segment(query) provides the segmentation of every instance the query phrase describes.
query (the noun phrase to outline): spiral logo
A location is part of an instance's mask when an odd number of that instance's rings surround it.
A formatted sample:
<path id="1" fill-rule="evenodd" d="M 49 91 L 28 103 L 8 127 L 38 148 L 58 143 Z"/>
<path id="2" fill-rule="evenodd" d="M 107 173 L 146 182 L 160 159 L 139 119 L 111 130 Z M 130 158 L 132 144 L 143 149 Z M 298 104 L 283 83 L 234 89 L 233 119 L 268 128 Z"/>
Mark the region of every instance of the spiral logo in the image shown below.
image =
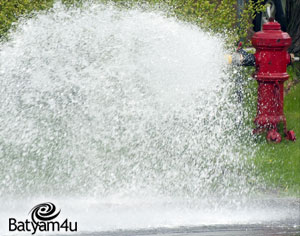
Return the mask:
<path id="1" fill-rule="evenodd" d="M 59 215 L 61 210 L 60 209 L 57 213 L 56 211 L 56 207 L 53 203 L 49 202 L 45 202 L 47 203 L 42 203 L 34 207 L 30 210 L 29 215 L 31 212 L 31 217 L 33 222 L 36 223 L 39 221 L 49 221 L 54 219 Z"/>

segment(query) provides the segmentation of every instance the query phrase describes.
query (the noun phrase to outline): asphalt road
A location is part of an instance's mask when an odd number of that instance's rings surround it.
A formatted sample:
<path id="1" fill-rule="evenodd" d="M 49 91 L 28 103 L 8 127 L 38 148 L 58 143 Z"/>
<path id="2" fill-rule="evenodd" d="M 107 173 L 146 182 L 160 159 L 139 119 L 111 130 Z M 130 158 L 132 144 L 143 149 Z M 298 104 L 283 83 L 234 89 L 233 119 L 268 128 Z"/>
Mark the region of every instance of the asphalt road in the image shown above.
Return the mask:
<path id="1" fill-rule="evenodd" d="M 300 236 L 300 225 L 289 226 L 287 225 L 276 225 L 278 226 L 270 225 L 219 225 L 217 226 L 212 226 L 190 227 L 168 228 L 162 228 L 142 230 L 123 230 L 117 231 L 95 232 L 79 233 L 75 235 L 86 236 L 205 236 L 251 236 L 249 235 L 258 236 Z"/>

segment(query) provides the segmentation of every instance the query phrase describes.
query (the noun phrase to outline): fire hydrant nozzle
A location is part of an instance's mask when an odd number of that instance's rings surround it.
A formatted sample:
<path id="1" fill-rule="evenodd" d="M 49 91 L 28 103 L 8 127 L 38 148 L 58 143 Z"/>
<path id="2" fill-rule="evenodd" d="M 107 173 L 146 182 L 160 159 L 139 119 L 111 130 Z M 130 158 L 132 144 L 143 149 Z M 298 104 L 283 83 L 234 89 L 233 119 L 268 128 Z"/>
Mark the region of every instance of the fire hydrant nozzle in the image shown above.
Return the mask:
<path id="1" fill-rule="evenodd" d="M 292 52 L 290 55 L 291 61 L 291 63 L 298 62 L 300 61 L 300 57 L 296 57 Z"/>
<path id="2" fill-rule="evenodd" d="M 252 54 L 245 51 L 245 50 L 241 48 L 237 50 L 238 51 L 230 55 L 226 55 L 229 64 L 231 64 L 241 66 L 254 66 L 255 64 L 255 56 Z"/>

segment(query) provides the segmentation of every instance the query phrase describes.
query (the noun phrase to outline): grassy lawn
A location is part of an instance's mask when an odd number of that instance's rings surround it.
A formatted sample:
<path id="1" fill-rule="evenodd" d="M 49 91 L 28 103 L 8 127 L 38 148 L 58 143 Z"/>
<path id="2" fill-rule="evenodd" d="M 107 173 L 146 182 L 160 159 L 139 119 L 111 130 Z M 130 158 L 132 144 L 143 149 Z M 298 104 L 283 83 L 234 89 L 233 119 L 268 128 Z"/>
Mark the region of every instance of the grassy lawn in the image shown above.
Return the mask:
<path id="1" fill-rule="evenodd" d="M 298 139 L 294 142 L 283 139 L 280 144 L 267 143 L 265 140 L 265 134 L 263 134 L 258 141 L 260 144 L 260 148 L 254 161 L 257 167 L 259 174 L 263 176 L 269 185 L 278 189 L 280 194 L 287 194 L 300 197 L 300 83 L 292 88 L 289 93 L 285 98 L 285 103 L 284 107 L 288 129 L 294 130 Z"/>

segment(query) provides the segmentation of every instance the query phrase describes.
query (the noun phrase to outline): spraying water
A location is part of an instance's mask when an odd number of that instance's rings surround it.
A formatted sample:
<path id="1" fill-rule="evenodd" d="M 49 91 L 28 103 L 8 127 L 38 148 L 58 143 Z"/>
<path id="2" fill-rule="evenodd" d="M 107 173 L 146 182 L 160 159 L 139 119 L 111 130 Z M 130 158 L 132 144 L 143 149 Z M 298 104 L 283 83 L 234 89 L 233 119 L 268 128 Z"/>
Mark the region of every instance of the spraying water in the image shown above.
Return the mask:
<path id="1" fill-rule="evenodd" d="M 95 4 L 86 5 L 81 9 L 66 9 L 60 4 L 56 4 L 52 12 L 40 14 L 35 18 L 22 21 L 9 42 L 0 45 L 0 195 L 4 202 L 3 207 L 16 215 L 41 199 L 55 199 L 70 213 L 79 217 L 78 208 L 90 209 L 89 215 L 97 216 L 96 223 L 86 216 L 80 220 L 88 229 L 105 230 L 122 228 L 172 226 L 205 223 L 215 223 L 223 207 L 238 209 L 252 191 L 255 181 L 247 158 L 251 157 L 254 150 L 249 142 L 247 146 L 240 141 L 250 131 L 242 122 L 242 118 L 237 111 L 242 109 L 239 103 L 234 102 L 233 83 L 224 71 L 223 56 L 224 52 L 222 40 L 204 33 L 197 27 L 169 18 L 158 12 L 146 12 L 139 9 L 121 10 L 111 5 Z M 257 218 L 257 214 L 242 213 L 238 215 L 226 210 L 223 217 L 217 223 L 233 223 L 254 218 L 261 220 L 275 213 L 260 214 L 261 218 Z M 276 216 L 287 217 L 291 212 L 280 213 L 275 209 Z M 28 202 L 7 200 L 12 195 L 13 199 L 26 198 Z M 68 202 L 62 199 L 72 199 L 72 207 Z"/>

